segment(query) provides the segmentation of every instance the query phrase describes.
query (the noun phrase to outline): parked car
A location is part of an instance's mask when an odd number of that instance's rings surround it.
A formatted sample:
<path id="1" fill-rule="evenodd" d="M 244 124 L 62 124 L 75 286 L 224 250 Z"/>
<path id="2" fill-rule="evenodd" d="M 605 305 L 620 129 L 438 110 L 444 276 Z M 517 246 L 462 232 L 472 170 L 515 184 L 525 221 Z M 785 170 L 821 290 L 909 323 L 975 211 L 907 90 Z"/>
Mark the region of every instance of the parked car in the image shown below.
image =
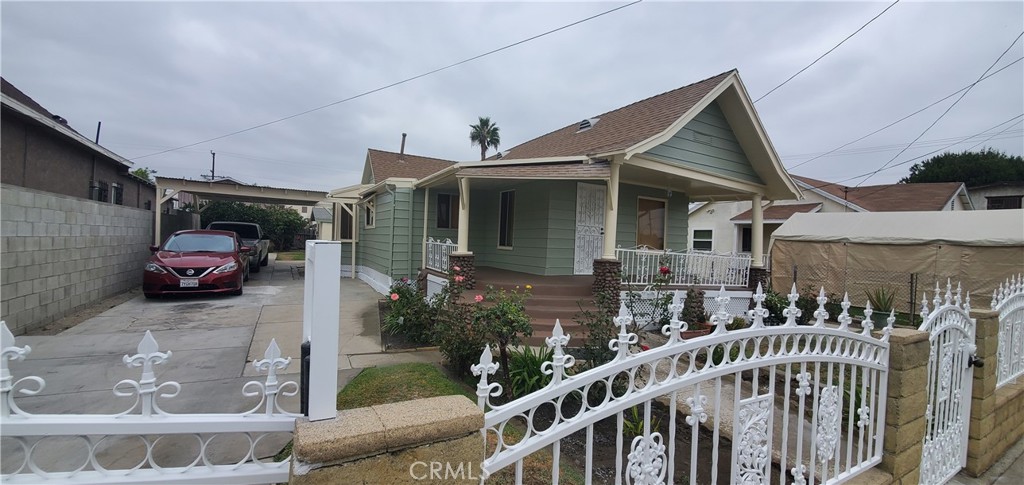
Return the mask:
<path id="1" fill-rule="evenodd" d="M 225 221 L 211 222 L 205 229 L 212 230 L 232 231 L 238 234 L 244 245 L 251 248 L 250 262 L 250 266 L 249 270 L 254 273 L 259 273 L 262 266 L 267 266 L 269 259 L 269 240 L 262 232 L 261 225 L 254 223 Z"/>
<path id="2" fill-rule="evenodd" d="M 250 247 L 244 245 L 236 233 L 229 231 L 203 230 L 186 230 L 173 233 L 162 245 L 149 247 L 153 253 L 144 268 L 143 291 L 147 298 L 156 298 L 164 294 L 203 293 L 228 293 L 240 296 L 243 292 L 243 282 L 248 280 Z"/>

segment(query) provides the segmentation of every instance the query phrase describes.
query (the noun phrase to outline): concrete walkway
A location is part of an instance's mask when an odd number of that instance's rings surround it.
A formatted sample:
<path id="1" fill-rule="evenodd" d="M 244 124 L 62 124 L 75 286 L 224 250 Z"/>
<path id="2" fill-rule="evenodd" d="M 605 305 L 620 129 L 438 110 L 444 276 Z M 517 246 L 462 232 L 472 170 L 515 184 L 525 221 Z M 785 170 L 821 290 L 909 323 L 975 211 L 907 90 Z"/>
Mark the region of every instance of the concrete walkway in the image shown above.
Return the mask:
<path id="1" fill-rule="evenodd" d="M 970 477 L 962 472 L 953 478 L 948 484 L 953 485 L 1017 485 L 1024 484 L 1024 438 L 1007 451 L 1000 460 L 996 463 L 980 477 L 976 478 Z"/>

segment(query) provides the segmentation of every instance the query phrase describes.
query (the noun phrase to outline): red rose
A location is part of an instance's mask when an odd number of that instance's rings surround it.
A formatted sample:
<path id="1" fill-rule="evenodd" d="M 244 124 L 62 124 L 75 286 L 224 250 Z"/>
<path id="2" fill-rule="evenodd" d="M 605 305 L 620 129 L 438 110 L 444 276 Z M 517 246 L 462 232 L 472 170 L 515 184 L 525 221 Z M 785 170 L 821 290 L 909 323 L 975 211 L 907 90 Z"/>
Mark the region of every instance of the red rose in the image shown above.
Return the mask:
<path id="1" fill-rule="evenodd" d="M 659 268 L 659 270 L 660 274 L 665 275 L 667 275 L 671 273 L 671 269 L 667 266 L 663 266 Z"/>

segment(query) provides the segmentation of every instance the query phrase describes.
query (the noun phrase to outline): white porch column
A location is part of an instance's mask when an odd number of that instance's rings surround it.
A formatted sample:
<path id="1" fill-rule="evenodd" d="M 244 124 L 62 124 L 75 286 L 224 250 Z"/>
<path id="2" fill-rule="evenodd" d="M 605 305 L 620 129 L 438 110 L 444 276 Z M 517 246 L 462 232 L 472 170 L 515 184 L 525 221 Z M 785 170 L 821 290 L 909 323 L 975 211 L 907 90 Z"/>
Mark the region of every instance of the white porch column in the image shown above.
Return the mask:
<path id="1" fill-rule="evenodd" d="M 462 254 L 472 254 L 468 249 L 469 227 L 470 180 L 466 178 L 457 178 L 459 189 L 459 225 L 458 230 L 457 253 Z"/>
<path id="2" fill-rule="evenodd" d="M 754 194 L 752 198 L 752 214 L 751 237 L 751 255 L 752 259 L 751 266 L 757 268 L 763 268 L 763 217 L 762 196 L 759 194 Z"/>
<path id="3" fill-rule="evenodd" d="M 421 261 L 420 270 L 426 270 L 427 249 L 428 229 L 430 190 L 427 186 L 424 190 L 423 228 L 421 247 Z"/>
<path id="4" fill-rule="evenodd" d="M 607 185 L 606 198 L 606 206 L 604 226 L 602 259 L 615 259 L 615 251 L 617 220 L 617 210 L 619 179 L 619 175 L 621 163 L 613 160 L 610 164 L 610 177 Z"/>

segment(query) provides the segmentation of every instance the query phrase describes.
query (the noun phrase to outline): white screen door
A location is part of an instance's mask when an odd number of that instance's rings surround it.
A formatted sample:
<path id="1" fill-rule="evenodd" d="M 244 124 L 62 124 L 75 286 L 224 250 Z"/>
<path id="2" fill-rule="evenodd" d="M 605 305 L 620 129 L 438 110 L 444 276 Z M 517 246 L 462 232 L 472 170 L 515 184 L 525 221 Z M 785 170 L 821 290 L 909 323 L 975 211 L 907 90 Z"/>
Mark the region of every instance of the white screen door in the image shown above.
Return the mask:
<path id="1" fill-rule="evenodd" d="M 581 275 L 588 275 L 593 274 L 593 261 L 601 257 L 603 250 L 603 231 L 605 212 L 605 201 L 606 187 L 602 185 L 583 183 L 578 183 L 577 188 L 575 248 L 574 263 L 574 274 Z"/>

